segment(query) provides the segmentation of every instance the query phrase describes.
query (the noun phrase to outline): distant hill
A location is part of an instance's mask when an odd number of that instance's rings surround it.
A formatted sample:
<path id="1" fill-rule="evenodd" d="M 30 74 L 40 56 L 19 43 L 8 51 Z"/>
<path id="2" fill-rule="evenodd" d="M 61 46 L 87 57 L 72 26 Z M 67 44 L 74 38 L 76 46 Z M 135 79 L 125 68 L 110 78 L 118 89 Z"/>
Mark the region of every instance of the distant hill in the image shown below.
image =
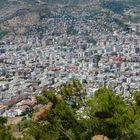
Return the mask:
<path id="1" fill-rule="evenodd" d="M 8 5 L 8 0 L 0 0 L 0 9 L 5 6 L 6 6 L 7 3 Z"/>
<path id="2" fill-rule="evenodd" d="M 79 0 L 43 0 L 41 1 L 45 2 L 49 4 L 57 4 L 55 3 L 64 4 L 79 4 Z"/>
<path id="3" fill-rule="evenodd" d="M 86 10 L 89 10 L 94 13 L 99 12 L 99 13 L 103 10 L 109 12 L 107 11 L 112 11 L 112 15 L 114 13 L 122 15 L 123 19 L 115 19 L 116 24 L 123 28 L 125 27 L 124 23 L 130 23 L 128 22 L 138 23 L 140 18 L 139 14 L 140 12 L 139 8 L 140 6 L 140 0 L 89 0 L 0 0 L 0 39 L 7 35 L 8 33 L 17 34 L 21 34 L 30 33 L 32 30 L 32 25 L 42 26 L 41 24 L 41 20 L 45 17 L 46 17 L 50 16 L 51 10 L 52 8 L 54 10 L 52 5 L 63 5 L 63 8 L 70 8 L 73 6 L 77 6 L 79 7 L 84 5 Z M 92 4 L 94 5 L 92 9 Z M 113 17 L 111 15 L 110 19 Z M 131 16 L 130 14 L 131 11 Z"/>
<path id="4" fill-rule="evenodd" d="M 7 0 L 0 0 L 0 8 L 2 8 L 8 5 L 12 5 L 14 3 L 16 5 L 15 3 L 20 4 L 24 4 L 30 6 L 28 5 L 33 6 L 40 4 L 45 4 L 52 5 L 56 4 L 69 5 L 87 4 L 93 2 L 97 2 L 101 0 L 9 0 L 11 1 Z"/>

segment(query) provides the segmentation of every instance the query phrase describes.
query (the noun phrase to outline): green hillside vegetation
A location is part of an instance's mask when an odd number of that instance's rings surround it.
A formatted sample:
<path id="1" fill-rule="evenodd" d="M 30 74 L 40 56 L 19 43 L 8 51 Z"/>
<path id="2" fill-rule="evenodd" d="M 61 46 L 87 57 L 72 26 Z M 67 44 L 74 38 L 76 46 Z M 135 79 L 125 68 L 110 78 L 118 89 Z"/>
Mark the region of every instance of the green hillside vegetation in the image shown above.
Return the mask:
<path id="1" fill-rule="evenodd" d="M 135 0 L 120 0 L 120 1 L 125 3 L 131 6 L 140 6 L 140 1 L 138 0 L 133 1 Z"/>
<path id="2" fill-rule="evenodd" d="M 60 4 L 71 4 L 69 5 L 74 4 L 79 4 L 79 0 L 41 0 L 47 4 L 57 4 L 55 3 Z"/>
<path id="3" fill-rule="evenodd" d="M 0 8 L 3 8 L 5 5 L 6 7 L 6 5 L 8 2 L 8 0 L 0 0 Z"/>
<path id="4" fill-rule="evenodd" d="M 103 87 L 96 91 L 92 98 L 87 98 L 85 90 L 82 85 L 79 81 L 73 81 L 60 87 L 59 91 L 51 90 L 43 90 L 41 95 L 37 97 L 38 103 L 42 104 L 42 108 L 47 105 L 51 103 L 51 105 L 47 111 L 44 112 L 48 114 L 43 113 L 39 115 L 37 120 L 34 120 L 33 117 L 39 110 L 38 109 L 33 113 L 31 118 L 29 119 L 24 118 L 17 126 L 17 130 L 16 131 L 22 134 L 23 138 L 18 138 L 15 140 L 91 140 L 92 136 L 100 134 L 107 136 L 112 140 L 139 140 L 140 136 L 140 91 L 137 91 L 131 94 L 131 97 L 125 98 L 120 94 L 116 95 L 113 90 Z M 13 136 L 12 136 L 10 127 L 4 125 L 0 125 L 0 135 L 2 140 L 14 140 Z M 6 122 L 4 121 L 6 120 L 0 119 L 1 124 Z"/>
<path id="5" fill-rule="evenodd" d="M 0 31 L 0 40 L 8 33 L 6 32 Z"/>
<path id="6" fill-rule="evenodd" d="M 3 117 L 0 117 L 0 140 L 16 140 L 12 135 L 11 131 L 11 127 L 9 126 L 4 125 L 7 123 L 7 119 Z"/>
<path id="7" fill-rule="evenodd" d="M 24 0 L 24 2 L 25 2 L 29 5 L 34 6 L 38 4 L 38 0 Z"/>
<path id="8" fill-rule="evenodd" d="M 12 1 L 6 0 L 0 0 L 0 8 L 9 7 L 7 6 L 13 5 L 19 7 L 17 6 L 21 5 L 20 1 L 15 1 L 17 0 Z M 23 3 L 24 1 L 25 5 L 31 6 L 35 6 L 34 7 L 38 4 L 38 0 L 24 0 Z"/>
<path id="9" fill-rule="evenodd" d="M 123 14 L 124 10 L 129 7 L 128 6 L 126 3 L 125 3 L 121 1 L 103 1 L 101 4 L 102 7 L 110 10 L 114 12 L 114 13 Z"/>
<path id="10" fill-rule="evenodd" d="M 125 12 L 123 11 L 134 7 L 140 7 L 140 0 L 120 0 L 116 1 L 112 0 L 113 1 L 107 1 L 103 0 L 101 3 L 102 8 L 103 8 L 113 11 L 113 12 L 118 14 L 122 14 Z"/>

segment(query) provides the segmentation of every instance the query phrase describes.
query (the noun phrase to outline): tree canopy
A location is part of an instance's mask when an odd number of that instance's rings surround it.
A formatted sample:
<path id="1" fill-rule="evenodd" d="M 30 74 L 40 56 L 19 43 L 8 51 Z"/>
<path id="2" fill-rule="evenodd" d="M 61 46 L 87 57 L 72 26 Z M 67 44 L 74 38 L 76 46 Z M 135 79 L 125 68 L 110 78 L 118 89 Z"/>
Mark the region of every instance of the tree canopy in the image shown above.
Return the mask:
<path id="1" fill-rule="evenodd" d="M 122 94 L 117 94 L 112 90 L 108 88 L 104 87 L 101 88 L 96 91 L 91 98 L 88 97 L 86 92 L 82 84 L 78 81 L 73 81 L 63 85 L 57 90 L 53 89 L 49 90 L 43 90 L 40 96 L 37 97 L 38 103 L 43 105 L 40 105 L 40 109 L 35 110 L 32 116 L 37 115 L 38 119 L 34 121 L 33 117 L 30 119 L 24 119 L 20 124 L 20 130 L 24 136 L 19 140 L 90 140 L 95 135 L 104 135 L 108 137 L 113 140 L 139 140 L 140 134 L 140 108 L 139 110 L 140 104 L 139 105 L 140 96 L 140 92 L 138 91 L 133 92 L 131 96 L 131 100 L 123 97 Z M 0 131 L 1 136 L 8 132 L 12 138 L 10 129 L 7 131 L 7 127 L 4 127 L 5 131 Z M 1 123 L 3 123 L 3 119 L 0 119 Z M 5 138 L 2 139 L 5 140 Z"/>

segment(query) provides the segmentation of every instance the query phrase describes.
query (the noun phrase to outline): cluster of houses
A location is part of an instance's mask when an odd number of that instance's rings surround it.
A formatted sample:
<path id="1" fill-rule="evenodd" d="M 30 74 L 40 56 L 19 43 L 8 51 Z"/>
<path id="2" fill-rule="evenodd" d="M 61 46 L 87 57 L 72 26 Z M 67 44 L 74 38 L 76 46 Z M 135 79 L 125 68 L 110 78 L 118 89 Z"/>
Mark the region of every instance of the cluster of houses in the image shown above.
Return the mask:
<path id="1" fill-rule="evenodd" d="M 43 19 L 42 23 L 42 27 L 45 32 L 42 38 L 40 38 L 36 35 L 24 36 L 18 35 L 11 40 L 5 38 L 0 44 L 0 113 L 6 116 L 10 116 L 11 117 L 20 115 L 36 104 L 35 95 L 40 93 L 45 88 L 58 88 L 62 84 L 70 81 L 76 79 L 80 80 L 86 88 L 87 93 L 89 97 L 93 95 L 94 91 L 100 87 L 105 86 L 112 88 L 117 93 L 122 93 L 125 97 L 129 97 L 131 92 L 136 90 L 140 90 L 140 36 L 136 35 L 134 31 L 125 31 L 113 22 L 109 24 L 102 19 L 109 19 L 105 13 L 96 14 L 96 15 L 76 10 L 67 12 L 59 9 L 58 11 L 53 11 L 51 16 Z"/>

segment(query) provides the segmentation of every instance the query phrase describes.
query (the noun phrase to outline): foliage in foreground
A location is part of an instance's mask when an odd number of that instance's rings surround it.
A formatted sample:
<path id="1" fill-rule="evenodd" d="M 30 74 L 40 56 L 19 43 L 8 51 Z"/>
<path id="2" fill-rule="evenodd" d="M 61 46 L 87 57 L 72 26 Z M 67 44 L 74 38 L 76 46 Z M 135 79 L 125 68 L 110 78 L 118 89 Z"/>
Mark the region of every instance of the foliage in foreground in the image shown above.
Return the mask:
<path id="1" fill-rule="evenodd" d="M 39 103 L 44 106 L 51 102 L 52 104 L 51 109 L 47 115 L 41 119 L 37 121 L 26 119 L 19 124 L 20 128 L 20 133 L 21 131 L 24 137 L 19 140 L 90 140 L 92 136 L 96 135 L 101 134 L 108 136 L 111 140 L 139 140 L 140 134 L 140 92 L 138 91 L 133 93 L 130 98 L 123 98 L 122 94 L 117 95 L 111 90 L 105 87 L 101 88 L 95 92 L 92 98 L 87 98 L 85 90 L 79 81 L 73 81 L 60 87 L 59 91 L 51 90 L 46 90 L 42 91 L 42 95 L 37 98 Z M 10 131 L 8 131 L 10 135 L 12 140 L 12 137 Z M 3 131 L 0 131 L 0 135 L 2 135 Z M 7 140 L 6 138 L 2 140 Z"/>

